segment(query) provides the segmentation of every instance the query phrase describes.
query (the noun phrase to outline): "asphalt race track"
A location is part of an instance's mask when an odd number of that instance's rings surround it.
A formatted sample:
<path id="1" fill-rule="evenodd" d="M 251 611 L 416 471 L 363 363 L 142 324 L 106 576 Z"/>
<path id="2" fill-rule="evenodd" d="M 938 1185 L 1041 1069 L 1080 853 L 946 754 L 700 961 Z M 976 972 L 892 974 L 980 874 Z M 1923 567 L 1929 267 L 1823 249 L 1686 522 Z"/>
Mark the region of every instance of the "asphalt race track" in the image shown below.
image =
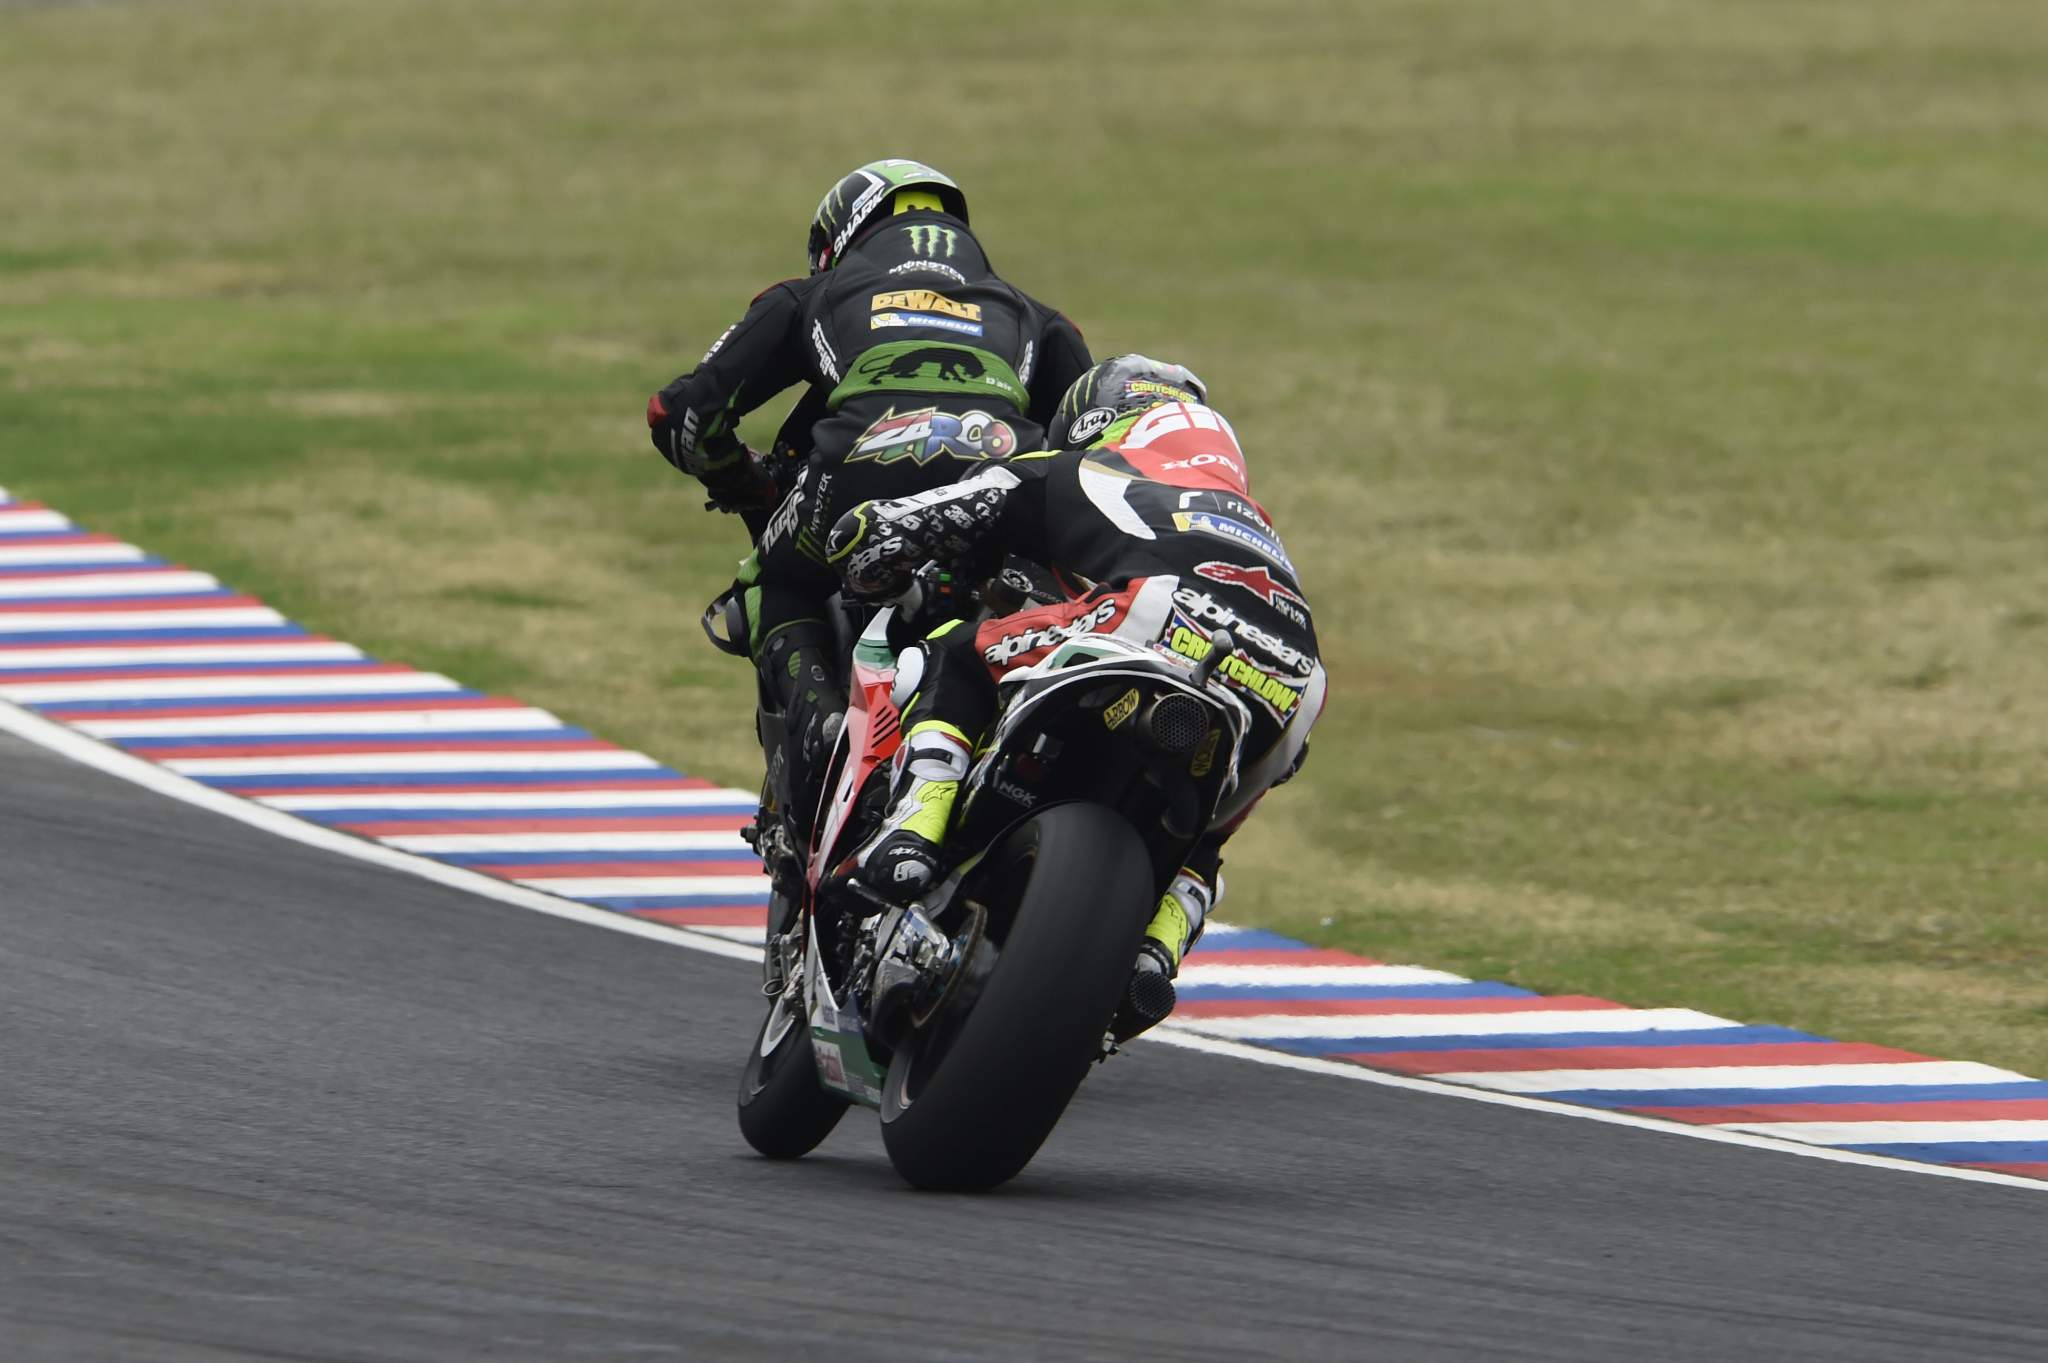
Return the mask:
<path id="1" fill-rule="evenodd" d="M 871 1118 L 855 1112 L 816 1157 L 789 1166 L 753 1158 L 735 1132 L 730 1091 L 757 1010 L 747 965 L 552 919 L 271 837 L 0 736 L 0 1359 L 41 1360 L 862 1359 L 2040 1359 L 2048 1356 L 2048 1198 L 2020 1189 L 1842 1165 L 1378 1087 L 1158 1047 L 1139 1047 L 1095 1076 L 1039 1161 L 1011 1188 L 979 1199 L 910 1193 L 887 1167 Z"/>

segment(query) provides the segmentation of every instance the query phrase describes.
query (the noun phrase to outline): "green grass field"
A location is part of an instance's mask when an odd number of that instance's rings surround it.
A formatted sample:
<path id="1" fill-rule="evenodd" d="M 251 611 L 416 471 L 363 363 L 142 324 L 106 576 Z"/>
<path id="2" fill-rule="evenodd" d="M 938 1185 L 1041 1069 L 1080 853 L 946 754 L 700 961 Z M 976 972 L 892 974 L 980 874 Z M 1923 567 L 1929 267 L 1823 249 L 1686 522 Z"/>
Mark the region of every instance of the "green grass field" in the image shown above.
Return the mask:
<path id="1" fill-rule="evenodd" d="M 810 209 L 833 178 L 878 154 L 930 159 L 964 183 L 996 263 L 1079 320 L 1099 354 L 1138 348 L 1193 363 L 1248 442 L 1256 482 L 1303 569 L 1336 687 L 1308 769 L 1238 841 L 1227 914 L 1369 953 L 1647 1005 L 1683 1005 L 2048 1073 L 2048 79 L 2048 9 L 2028 0 L 1493 0 L 1489 3 L 1028 5 L 325 2 L 0 8 L 0 483 L 256 591 L 315 629 L 533 701 L 701 774 L 752 781 L 748 674 L 697 638 L 693 619 L 744 547 L 647 445 L 640 410 L 768 282 L 798 271 Z"/>

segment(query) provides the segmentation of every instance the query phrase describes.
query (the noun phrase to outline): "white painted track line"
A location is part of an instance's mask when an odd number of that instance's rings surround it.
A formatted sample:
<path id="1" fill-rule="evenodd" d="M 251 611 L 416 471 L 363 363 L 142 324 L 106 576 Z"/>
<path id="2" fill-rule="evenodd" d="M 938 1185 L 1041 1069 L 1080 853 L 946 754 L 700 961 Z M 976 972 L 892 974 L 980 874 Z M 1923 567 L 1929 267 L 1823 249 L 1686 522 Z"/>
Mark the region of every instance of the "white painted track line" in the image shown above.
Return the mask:
<path id="1" fill-rule="evenodd" d="M 291 840 L 394 869 L 515 906 L 600 928 L 736 959 L 759 962 L 761 950 L 708 933 L 681 929 L 578 904 L 308 824 L 285 814 L 205 787 L 12 705 L 0 704 L 0 729 L 172 798 L 208 809 Z M 1266 1065 L 1362 1083 L 1553 1114 L 1557 1116 L 1914 1175 L 2000 1185 L 2048 1193 L 2048 1182 L 1994 1172 L 1910 1161 L 1788 1141 L 1748 1132 L 1681 1124 L 1605 1110 L 1576 1107 L 1525 1096 L 1379 1072 L 1346 1063 L 1287 1054 L 1202 1035 L 1168 1024 L 1147 1035 L 1150 1041 Z M 1955 1066 L 2002 1075 L 1987 1066 Z M 1811 1084 L 1817 1066 L 1800 1070 Z"/>

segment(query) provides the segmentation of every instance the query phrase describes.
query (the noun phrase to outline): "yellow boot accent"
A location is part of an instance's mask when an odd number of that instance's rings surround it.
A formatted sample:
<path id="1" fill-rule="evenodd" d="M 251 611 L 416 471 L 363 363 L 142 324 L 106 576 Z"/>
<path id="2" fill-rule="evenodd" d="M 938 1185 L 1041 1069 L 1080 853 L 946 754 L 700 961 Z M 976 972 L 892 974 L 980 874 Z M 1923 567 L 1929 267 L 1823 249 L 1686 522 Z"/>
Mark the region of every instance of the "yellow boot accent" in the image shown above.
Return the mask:
<path id="1" fill-rule="evenodd" d="M 1170 891 L 1163 896 L 1156 914 L 1146 929 L 1145 936 L 1161 945 L 1177 970 L 1191 933 L 1191 926 L 1187 913 L 1176 897 Z"/>
<path id="2" fill-rule="evenodd" d="M 959 787 L 958 780 L 919 780 L 906 799 L 918 807 L 896 826 L 924 838 L 935 846 L 943 843 Z"/>

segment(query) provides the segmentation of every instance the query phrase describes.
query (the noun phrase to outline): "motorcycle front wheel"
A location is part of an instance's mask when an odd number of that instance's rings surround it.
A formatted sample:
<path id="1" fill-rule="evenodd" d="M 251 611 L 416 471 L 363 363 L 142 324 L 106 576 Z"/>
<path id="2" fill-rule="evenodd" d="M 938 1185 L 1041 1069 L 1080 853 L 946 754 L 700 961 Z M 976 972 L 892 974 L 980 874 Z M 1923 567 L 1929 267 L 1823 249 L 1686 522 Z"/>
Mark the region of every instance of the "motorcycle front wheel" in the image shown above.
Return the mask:
<path id="1" fill-rule="evenodd" d="M 743 1137 L 759 1153 L 773 1159 L 795 1159 L 811 1151 L 829 1135 L 847 1109 L 848 1101 L 823 1089 L 817 1076 L 809 1025 L 786 994 L 775 998 L 760 1028 L 741 1077 L 738 1096 L 738 1120 Z"/>
<path id="2" fill-rule="evenodd" d="M 963 968 L 974 978 L 972 994 L 912 1034 L 894 1053 L 884 1085 L 880 1113 L 885 1147 L 895 1169 L 911 1184 L 924 1189 L 981 1190 L 1003 1183 L 1021 1171 L 1046 1140 L 1094 1061 L 1124 988 L 1152 908 L 1153 874 L 1145 846 L 1121 814 L 1100 805 L 1080 803 L 1052 807 L 1014 830 L 976 873 L 972 896 L 990 905 L 990 920 L 1007 928 L 979 941 Z"/>

